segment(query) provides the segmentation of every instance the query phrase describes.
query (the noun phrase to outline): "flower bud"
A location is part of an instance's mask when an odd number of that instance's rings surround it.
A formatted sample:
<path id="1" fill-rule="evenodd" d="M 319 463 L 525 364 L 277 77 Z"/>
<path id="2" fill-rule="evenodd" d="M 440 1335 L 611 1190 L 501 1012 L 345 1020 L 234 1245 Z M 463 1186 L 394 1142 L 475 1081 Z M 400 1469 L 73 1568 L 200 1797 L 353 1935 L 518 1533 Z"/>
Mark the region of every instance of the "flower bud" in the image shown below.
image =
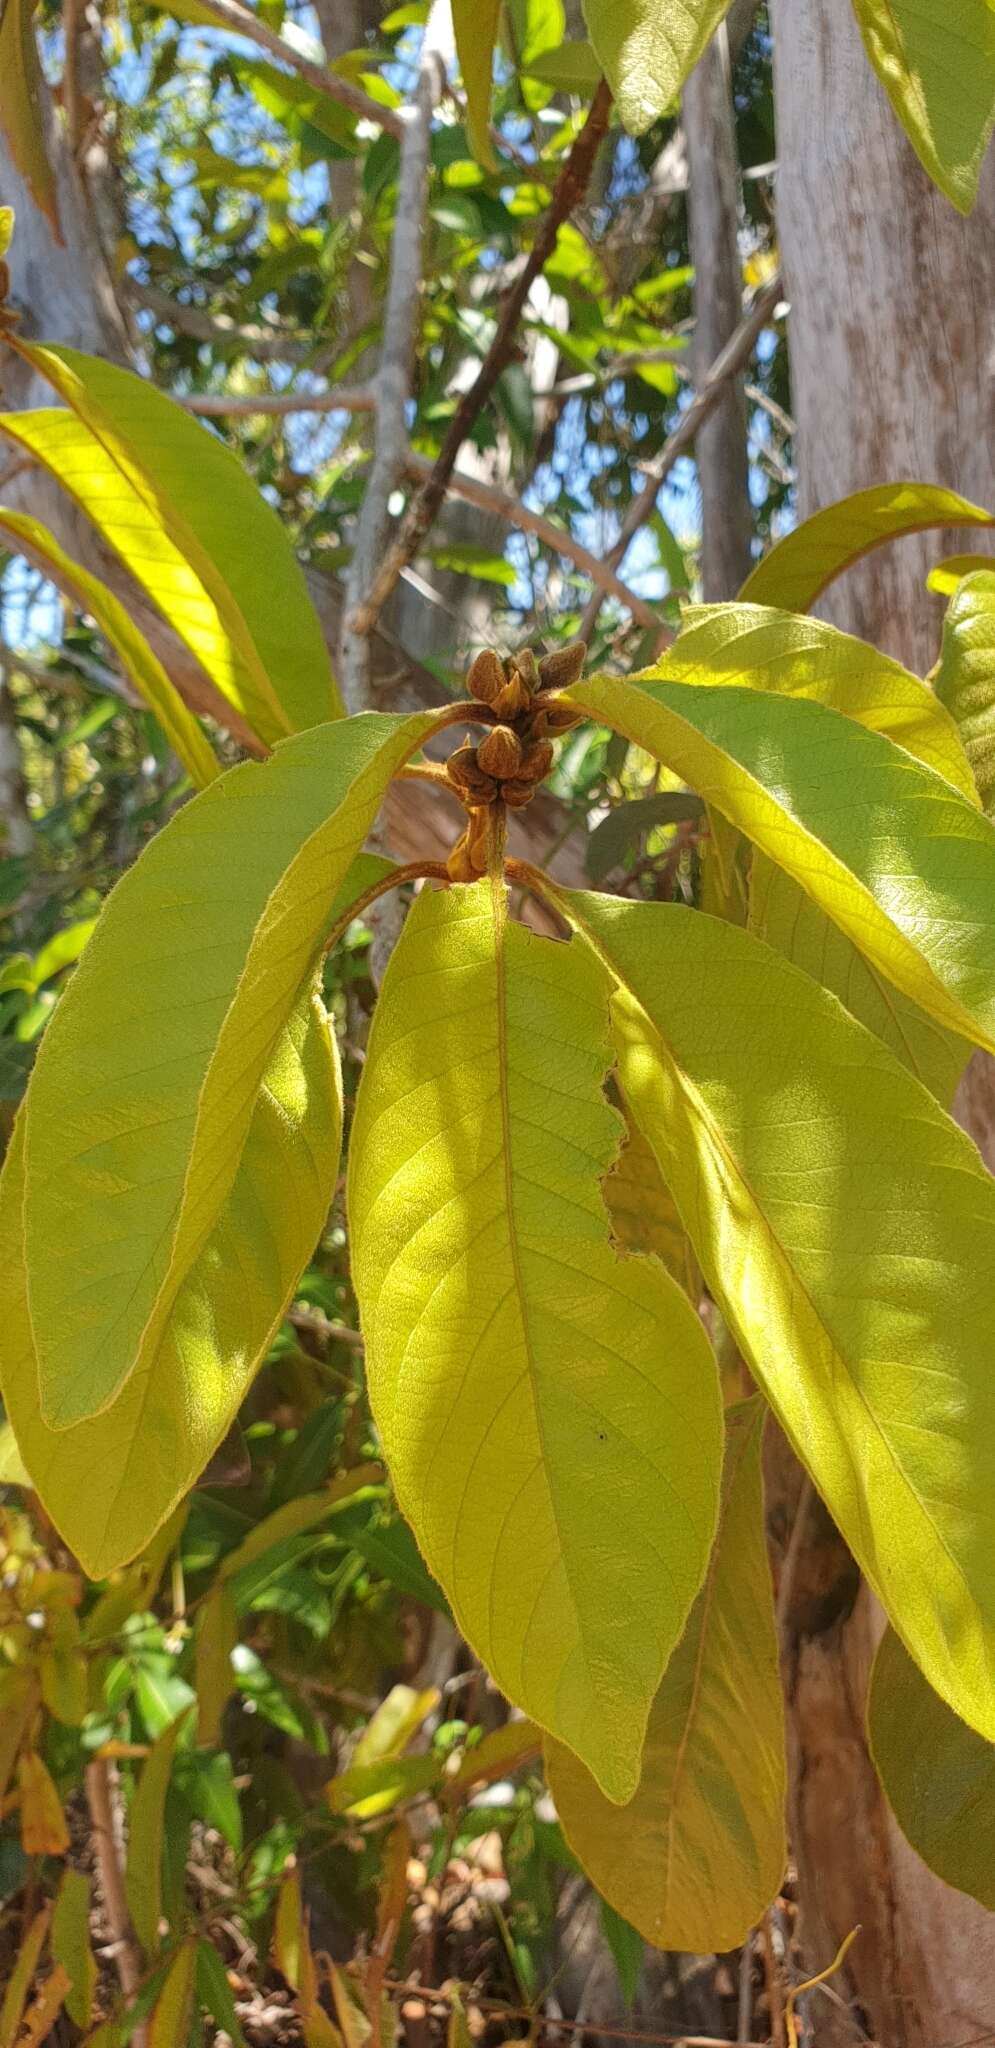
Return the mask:
<path id="1" fill-rule="evenodd" d="M 515 776 L 519 771 L 522 754 L 521 743 L 516 733 L 507 725 L 499 725 L 490 730 L 479 743 L 476 751 L 479 768 L 499 781 Z"/>
<path id="2" fill-rule="evenodd" d="M 468 883 L 477 880 L 477 873 L 470 859 L 467 842 L 467 836 L 465 832 L 451 849 L 446 861 L 447 871 L 452 881 L 458 883 Z"/>
<path id="3" fill-rule="evenodd" d="M 576 639 L 550 652 L 539 662 L 539 675 L 542 689 L 565 690 L 580 678 L 586 661 L 588 651 L 587 644 L 583 639 Z"/>
<path id="4" fill-rule="evenodd" d="M 532 694 L 539 686 L 539 672 L 534 654 L 530 648 L 523 648 L 516 653 L 512 661 L 512 669 L 519 677 L 527 693 Z"/>
<path id="5" fill-rule="evenodd" d="M 489 817 L 486 809 L 473 810 L 466 836 L 469 861 L 477 877 L 487 872 L 489 849 Z"/>
<path id="6" fill-rule="evenodd" d="M 489 780 L 479 765 L 476 746 L 471 743 L 466 743 L 454 752 L 448 759 L 447 770 L 451 779 L 460 789 L 470 793 L 478 792 L 482 786 L 486 787 Z"/>
<path id="7" fill-rule="evenodd" d="M 550 740 L 543 738 L 533 740 L 525 747 L 517 772 L 518 779 L 534 783 L 542 781 L 548 774 L 553 764 L 554 750 Z"/>
<path id="8" fill-rule="evenodd" d="M 491 704 L 506 684 L 506 676 L 504 666 L 494 649 L 484 649 L 476 655 L 467 673 L 466 682 L 470 695 L 482 703 Z"/>
<path id="9" fill-rule="evenodd" d="M 522 808 L 530 802 L 535 793 L 537 784 L 519 779 L 513 779 L 502 783 L 500 790 L 501 799 L 511 809 Z"/>
<path id="10" fill-rule="evenodd" d="M 586 714 L 560 699 L 554 699 L 548 703 L 539 700 L 531 726 L 532 735 L 537 738 L 558 736 L 584 720 Z"/>

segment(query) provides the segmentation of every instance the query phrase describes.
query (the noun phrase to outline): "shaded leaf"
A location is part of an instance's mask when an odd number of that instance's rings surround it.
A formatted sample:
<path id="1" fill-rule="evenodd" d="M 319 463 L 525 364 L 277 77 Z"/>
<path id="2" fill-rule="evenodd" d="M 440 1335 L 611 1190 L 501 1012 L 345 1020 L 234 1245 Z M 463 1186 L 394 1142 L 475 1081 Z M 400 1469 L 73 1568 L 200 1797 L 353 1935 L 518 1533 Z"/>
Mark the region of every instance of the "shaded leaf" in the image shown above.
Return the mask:
<path id="1" fill-rule="evenodd" d="M 945 1882 L 979 1900 L 990 1911 L 995 1910 L 995 1866 L 991 1853 L 995 1830 L 995 1747 L 972 1729 L 933 1691 L 895 1633 L 888 1629 L 879 1646 L 872 1674 L 868 1707 L 868 1733 L 873 1759 L 889 1802 L 904 1833 L 922 1860 Z"/>
<path id="2" fill-rule="evenodd" d="M 500 14 L 500 0 L 452 0 L 452 14 L 457 50 L 467 101 L 467 131 L 476 158 L 489 170 L 497 167 L 490 136 L 490 120 L 493 59 Z"/>
<path id="3" fill-rule="evenodd" d="M 44 110 L 45 91 L 32 20 L 32 0 L 6 0 L 0 11 L 0 127 L 15 165 L 51 227 L 56 242 L 63 244 L 55 182 L 48 154 Z M 0 260 L 7 253 L 14 222 L 13 210 L 4 206 L 0 244 Z"/>
<path id="4" fill-rule="evenodd" d="M 144 1949 L 151 1956 L 159 1946 L 162 1911 L 162 1879 L 166 1800 L 178 1741 L 190 1723 L 188 1709 L 171 1722 L 157 1739 L 143 1765 L 129 1810 L 126 1892 L 131 1919 Z"/>
<path id="5" fill-rule="evenodd" d="M 191 1938 L 182 1944 L 171 1961 L 153 2011 L 148 2032 L 149 2048 L 184 2048 L 188 2042 L 192 2018 L 197 1964 L 197 1945 Z"/>
<path id="6" fill-rule="evenodd" d="M 566 1840 L 592 1881 L 616 1912 L 659 1948 L 699 1951 L 732 1948 L 743 1941 L 778 1890 L 786 1860 L 784 1726 L 776 1628 L 765 1534 L 761 1463 L 764 1404 L 757 1398 L 727 1412 L 727 1443 L 719 1526 L 706 1579 L 652 1706 L 638 1789 L 624 1808 L 608 1803 L 587 1771 L 557 1743 L 546 1743 L 549 1784 Z"/>
<path id="7" fill-rule="evenodd" d="M 216 2025 L 228 2035 L 233 2048 L 247 2048 L 246 2040 L 236 2013 L 233 1994 L 220 1956 L 209 1939 L 198 1943 L 196 1954 L 196 1972 L 198 1996 Z"/>
<path id="8" fill-rule="evenodd" d="M 31 1921 L 23 1935 L 0 2006 L 0 2048 L 13 2048 L 16 2040 L 36 1969 L 41 1956 L 52 1915 L 52 1905 L 48 1904 L 42 1907 Z"/>
<path id="9" fill-rule="evenodd" d="M 650 795 L 616 804 L 588 836 L 585 863 L 591 881 L 602 881 L 613 869 L 622 865 L 644 835 L 656 827 L 699 820 L 703 813 L 702 801 L 691 793 L 676 791 L 660 791 Z"/>
<path id="10" fill-rule="evenodd" d="M 614 1256 L 598 1183 L 616 1152 L 621 1128 L 601 1089 L 610 1058 L 604 977 L 590 955 L 505 923 L 504 893 L 485 884 L 420 896 L 392 959 L 374 1021 L 355 1114 L 348 1193 L 354 1278 L 362 1316 L 372 1403 L 400 1503 L 467 1636 L 511 1700 L 584 1756 L 610 1794 L 623 1800 L 633 1789 L 650 1700 L 704 1571 L 717 1506 L 718 1375 L 706 1338 L 685 1296 L 658 1266 Z"/>
<path id="11" fill-rule="evenodd" d="M 65 1870 L 55 1902 L 51 1933 L 52 1956 L 66 1970 L 69 1986 L 65 1999 L 66 2010 L 77 2026 L 84 2030 L 90 2026 L 98 1980 L 98 1970 L 90 1939 L 91 1884 L 87 1875 L 70 1867 Z"/>
<path id="12" fill-rule="evenodd" d="M 195 1687 L 198 1705 L 197 1740 L 203 1744 L 220 1744 L 223 1711 L 235 1687 L 235 1678 L 231 1661 L 238 1634 L 234 1600 L 230 1586 L 221 1581 L 212 1587 L 197 1616 L 195 1644 Z"/>
<path id="13" fill-rule="evenodd" d="M 701 1292 L 701 1275 L 672 1194 L 663 1179 L 657 1158 L 627 1113 L 625 1144 L 601 1185 L 614 1236 L 623 1251 L 657 1258 L 697 1306 Z"/>
<path id="14" fill-rule="evenodd" d="M 69 1835 L 61 1799 L 43 1758 L 34 1750 L 23 1751 L 18 1761 L 18 1786 L 20 1797 L 20 1820 L 22 1845 L 27 1855 L 64 1855 L 69 1846 Z"/>

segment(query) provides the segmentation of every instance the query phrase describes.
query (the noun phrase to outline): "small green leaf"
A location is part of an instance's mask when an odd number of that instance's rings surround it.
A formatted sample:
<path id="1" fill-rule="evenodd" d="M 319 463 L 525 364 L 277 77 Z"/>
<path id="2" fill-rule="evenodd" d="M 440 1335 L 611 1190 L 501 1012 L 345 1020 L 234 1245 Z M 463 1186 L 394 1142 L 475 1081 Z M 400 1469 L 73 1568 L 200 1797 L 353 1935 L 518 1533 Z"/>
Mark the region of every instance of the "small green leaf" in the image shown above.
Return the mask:
<path id="1" fill-rule="evenodd" d="M 55 240 L 63 246 L 55 182 L 49 158 L 45 130 L 45 92 L 32 20 L 32 0 L 7 0 L 0 12 L 0 126 L 14 163 L 36 203 L 50 223 Z M 0 259 L 7 253 L 14 224 L 13 210 L 5 206 L 0 224 Z"/>
<path id="2" fill-rule="evenodd" d="M 764 1404 L 756 1398 L 727 1412 L 727 1444 L 719 1527 L 706 1579 L 653 1703 L 638 1788 L 626 1807 L 611 1806 L 583 1766 L 555 1742 L 546 1745 L 549 1785 L 566 1840 L 596 1887 L 613 1908 L 659 1949 L 730 1949 L 742 1942 L 777 1892 L 786 1860 L 784 1727 L 776 1626 L 766 1545 L 761 1465 Z"/>
<path id="3" fill-rule="evenodd" d="M 995 15 L 988 0 L 854 0 L 855 12 L 868 55 L 919 158 L 931 178 L 962 213 L 970 213 L 975 203 L 981 164 L 995 124 Z"/>
<path id="4" fill-rule="evenodd" d="M 649 1703 L 705 1570 L 717 1503 L 720 1416 L 716 1364 L 689 1300 L 655 1262 L 616 1257 L 598 1184 L 616 1152 L 622 1128 L 602 1095 L 609 1055 L 606 981 L 590 954 L 505 923 L 504 893 L 485 884 L 420 896 L 388 968 L 369 1043 L 352 1134 L 348 1200 L 354 1277 L 366 1342 L 370 1395 L 399 1500 L 464 1632 L 510 1699 L 584 1758 L 610 1796 L 625 1800 L 634 1789 Z"/>
<path id="5" fill-rule="evenodd" d="M 983 568 L 972 570 L 957 585 L 945 616 L 940 662 L 934 677 L 936 693 L 957 724 L 986 814 L 995 813 L 995 572 Z"/>
<path id="6" fill-rule="evenodd" d="M 468 114 L 467 127 L 474 155 L 489 170 L 497 167 L 490 135 L 490 121 L 493 59 L 500 16 L 500 0 L 452 0 L 452 14 L 458 56 L 466 94 Z"/>
<path id="7" fill-rule="evenodd" d="M 594 51 L 611 87 L 623 125 L 633 134 L 642 134 L 660 115 L 672 108 L 684 82 L 726 14 L 731 0 L 682 0 L 680 5 L 661 4 L 661 0 L 583 0 L 583 10 Z"/>
<path id="8" fill-rule="evenodd" d="M 587 97 L 592 96 L 600 82 L 602 67 L 590 43 L 586 40 L 567 41 L 556 47 L 545 50 L 533 57 L 522 67 L 524 76 L 550 86 L 555 90 Z"/>
<path id="9" fill-rule="evenodd" d="M 224 1581 L 214 1584 L 197 1617 L 195 1644 L 195 1687 L 198 1705 L 197 1740 L 203 1744 L 220 1744 L 222 1717 L 229 1698 L 236 1687 L 231 1656 L 239 1637 L 234 1601 L 230 1587 Z"/>
<path id="10" fill-rule="evenodd" d="M 965 526 L 992 527 L 995 517 L 954 492 L 938 486 L 903 482 L 872 486 L 832 504 L 803 522 L 776 544 L 751 573 L 740 592 L 740 599 L 754 604 L 777 605 L 790 612 L 807 612 L 833 580 L 871 550 L 903 535 L 936 528 Z"/>
<path id="11" fill-rule="evenodd" d="M 172 1773 L 177 1743 L 188 1725 L 189 1709 L 172 1721 L 157 1739 L 143 1765 L 129 1810 L 126 1891 L 129 1909 L 135 1930 L 147 1954 L 152 1956 L 159 1947 L 162 1912 L 162 1867 L 166 1795 Z"/>
<path id="12" fill-rule="evenodd" d="M 193 714 L 189 711 L 153 651 L 124 608 L 105 585 L 69 557 L 42 523 L 30 516 L 0 507 L 0 534 L 8 534 L 17 552 L 22 545 L 79 609 L 91 613 L 101 631 L 118 656 L 124 670 L 155 717 L 194 784 L 198 788 L 206 787 L 219 773 L 219 765 L 212 748 Z"/>
<path id="13" fill-rule="evenodd" d="M 644 835 L 657 827 L 699 820 L 703 814 L 701 799 L 688 792 L 661 791 L 654 794 L 616 804 L 588 837 L 586 857 L 587 873 L 592 881 L 601 881 L 616 868 L 622 866 Z"/>
<path id="14" fill-rule="evenodd" d="M 872 1755 L 889 1803 L 906 1837 L 923 1861 L 946 1883 L 974 1897 L 990 1911 L 995 1911 L 995 1862 L 991 1853 L 995 1829 L 995 1747 L 974 1731 L 936 1695 L 892 1629 L 887 1631 L 879 1646 L 872 1675 L 868 1708 L 868 1731 Z"/>
<path id="15" fill-rule="evenodd" d="M 236 2013 L 233 1994 L 220 1956 L 210 1940 L 203 1940 L 198 1943 L 196 1954 L 196 1975 L 198 1995 L 202 2004 L 216 2024 L 229 2038 L 233 2048 L 247 2048 L 246 2040 Z"/>
<path id="16" fill-rule="evenodd" d="M 684 908 L 557 892 L 555 901 L 596 940 L 619 982 L 614 1017 L 621 1087 L 682 1213 L 708 1285 L 755 1376 L 891 1619 L 938 1692 L 982 1733 L 995 1738 L 995 1585 L 991 1575 L 986 1476 L 995 1458 L 995 1391 L 989 1343 L 995 1296 L 990 1248 L 995 1230 L 995 1187 L 974 1146 L 888 1051 L 812 981 L 746 932 Z"/>
<path id="17" fill-rule="evenodd" d="M 192 1937 L 184 1941 L 171 1961 L 153 2011 L 148 2031 L 148 2048 L 178 2048 L 189 2043 L 196 1978 L 197 1945 Z"/>

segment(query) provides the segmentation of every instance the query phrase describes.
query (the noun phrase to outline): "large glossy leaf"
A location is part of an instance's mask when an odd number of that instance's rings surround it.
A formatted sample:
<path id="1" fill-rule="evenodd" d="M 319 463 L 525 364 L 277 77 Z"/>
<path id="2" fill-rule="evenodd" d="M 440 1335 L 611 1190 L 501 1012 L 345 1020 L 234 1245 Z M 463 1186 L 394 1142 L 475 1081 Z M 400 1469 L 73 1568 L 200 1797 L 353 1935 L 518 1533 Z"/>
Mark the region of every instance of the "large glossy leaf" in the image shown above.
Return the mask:
<path id="1" fill-rule="evenodd" d="M 685 608 L 680 634 L 652 673 L 662 679 L 706 685 L 736 685 L 822 703 L 889 737 L 942 776 L 973 803 L 978 802 L 975 783 L 955 721 L 927 685 L 895 661 L 863 641 L 818 620 L 758 604 L 737 603 Z"/>
<path id="2" fill-rule="evenodd" d="M 934 678 L 936 693 L 956 722 L 973 771 L 983 807 L 990 817 L 995 809 L 995 572 L 983 568 L 966 575 L 954 592 L 945 617 L 940 661 Z"/>
<path id="3" fill-rule="evenodd" d="M 995 1747 L 970 1727 L 933 1691 L 895 1633 L 887 1630 L 879 1647 L 873 1670 L 868 1707 L 868 1731 L 873 1758 L 887 1797 L 903 1832 L 925 1863 L 949 1884 L 975 1897 L 991 1911 L 995 1911 L 995 1860 L 991 1851 L 995 1832 Z"/>
<path id="4" fill-rule="evenodd" d="M 888 736 L 947 779 L 974 803 L 978 800 L 974 779 L 954 722 L 924 683 L 865 643 L 817 621 L 758 606 L 737 604 L 687 610 L 682 631 L 658 672 L 677 679 L 711 685 L 734 683 L 819 701 Z M 964 1039 L 948 1031 L 901 993 L 785 871 L 759 851 L 751 863 L 750 927 L 835 994 L 894 1051 L 945 1105 L 949 1104 L 971 1049 Z"/>
<path id="5" fill-rule="evenodd" d="M 970 213 L 976 198 L 981 165 L 995 122 L 995 11 L 988 0 L 854 0 L 855 12 L 868 55 L 919 158 L 931 178 L 962 212 Z"/>
<path id="6" fill-rule="evenodd" d="M 684 82 L 728 10 L 730 0 L 682 0 L 680 5 L 661 4 L 661 0 L 583 0 L 583 10 L 592 46 L 610 84 L 624 125 L 633 133 L 641 134 L 663 113 L 672 108 Z"/>
<path id="7" fill-rule="evenodd" d="M 38 519 L 0 507 L 0 533 L 9 537 L 16 551 L 23 546 L 79 608 L 90 613 L 118 656 L 125 671 L 155 717 L 196 787 L 204 787 L 219 774 L 219 765 L 204 732 L 179 695 L 149 645 L 124 608 L 105 585 L 69 557 Z"/>
<path id="8" fill-rule="evenodd" d="M 989 1359 L 995 1295 L 995 1188 L 974 1147 L 895 1058 L 821 989 L 748 933 L 683 908 L 565 894 L 558 899 L 595 939 L 621 983 L 615 1009 L 621 1085 L 678 1204 L 710 1287 L 750 1366 L 892 1620 L 936 1689 L 984 1734 L 995 1736 L 995 1597 L 987 1500 L 995 1447 L 995 1384 Z"/>
<path id="9" fill-rule="evenodd" d="M 777 1638 L 765 1534 L 761 1463 L 764 1404 L 756 1397 L 727 1413 L 727 1441 L 718 1532 L 705 1581 L 653 1703 L 638 1789 L 625 1807 L 611 1806 L 583 1766 L 557 1743 L 546 1742 L 548 1783 L 567 1842 L 602 1896 L 656 1947 L 696 1952 L 732 1948 L 744 1940 L 778 1890 L 786 1858 L 784 1730 Z"/>
<path id="10" fill-rule="evenodd" d="M 656 1262 L 616 1257 L 598 1184 L 618 1146 L 622 1126 L 602 1094 L 609 1057 L 607 977 L 584 947 L 545 940 L 505 921 L 503 892 L 487 884 L 422 895 L 389 966 L 370 1039 L 351 1142 L 349 1207 L 354 1275 L 365 1334 L 371 1399 L 400 1502 L 465 1634 L 511 1700 L 583 1758 L 609 1797 L 623 1801 L 634 1791 L 650 1702 L 704 1573 L 717 1507 L 721 1433 L 717 1372 L 707 1339 L 685 1295 Z"/>
<path id="11" fill-rule="evenodd" d="M 288 536 L 233 452 L 176 403 L 132 372 L 70 349 L 18 342 L 19 350 L 71 409 L 75 424 L 56 430 L 50 413 L 17 415 L 4 421 L 60 478 L 196 654 L 218 686 L 267 742 L 339 715 L 343 707 L 332 677 L 324 637 Z"/>
<path id="12" fill-rule="evenodd" d="M 906 481 L 872 486 L 826 507 L 787 534 L 750 573 L 739 596 L 747 602 L 775 605 L 794 612 L 808 611 L 831 582 L 865 554 L 903 535 L 930 529 L 970 526 L 991 527 L 995 522 L 993 515 L 943 487 Z"/>
<path id="13" fill-rule="evenodd" d="M 323 1227 L 335 1182 L 341 1134 L 341 1101 L 333 1045 L 323 1011 L 309 990 L 300 1000 L 268 1066 L 232 1190 L 206 1245 L 180 1288 L 154 1352 L 102 1414 L 60 1431 L 48 1429 L 38 1409 L 38 1367 L 24 1284 L 22 1111 L 0 1181 L 0 1386 L 31 1481 L 65 1540 L 92 1579 L 101 1578 L 142 1551 L 201 1473 L 223 1437 L 272 1341 L 303 1268 Z"/>
<path id="14" fill-rule="evenodd" d="M 56 241 L 63 243 L 54 178 L 47 151 L 43 105 L 43 80 L 34 33 L 32 0 L 7 0 L 0 8 L 0 128 L 14 162 L 34 200 L 49 221 Z"/>
<path id="15" fill-rule="evenodd" d="M 664 761 L 796 880 L 884 976 L 947 1028 L 995 1051 L 995 831 L 977 808 L 903 749 L 819 702 L 750 689 L 659 681 L 652 671 L 626 680 L 602 676 L 583 681 L 566 693 L 567 699 Z"/>
<path id="16" fill-rule="evenodd" d="M 490 136 L 493 58 L 500 16 L 500 0 L 452 0 L 452 16 L 458 56 L 467 100 L 468 131 L 474 152 L 480 162 L 489 168 L 495 168 L 495 158 Z"/>
<path id="17" fill-rule="evenodd" d="M 26 1099 L 25 1245 L 42 1414 L 52 1428 L 64 1427 L 100 1411 L 155 1349 L 178 1286 L 199 1257 L 234 1179 L 266 1066 L 323 940 L 337 891 L 371 824 L 392 772 L 433 726 L 433 716 L 366 715 L 316 728 L 284 743 L 267 763 L 243 763 L 181 810 L 116 886 L 42 1043 Z"/>

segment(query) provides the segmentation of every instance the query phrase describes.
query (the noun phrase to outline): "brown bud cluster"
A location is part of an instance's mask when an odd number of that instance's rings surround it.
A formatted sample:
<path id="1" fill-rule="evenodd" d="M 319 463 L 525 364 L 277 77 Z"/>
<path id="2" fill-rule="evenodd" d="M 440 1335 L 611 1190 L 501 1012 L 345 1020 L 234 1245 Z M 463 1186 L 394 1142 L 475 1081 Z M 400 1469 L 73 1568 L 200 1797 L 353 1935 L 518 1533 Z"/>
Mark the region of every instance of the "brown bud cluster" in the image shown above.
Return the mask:
<path id="1" fill-rule="evenodd" d="M 477 745 L 467 742 L 454 751 L 447 764 L 448 780 L 470 814 L 467 828 L 446 863 L 453 881 L 473 881 L 486 872 L 488 861 L 487 810 L 499 802 L 511 809 L 524 808 L 551 769 L 554 756 L 552 739 L 576 724 L 584 716 L 556 694 L 580 678 L 587 652 L 585 642 L 577 640 L 539 659 L 527 648 L 504 661 L 491 649 L 481 651 L 472 662 L 466 678 L 469 695 L 487 709 L 493 723 Z"/>

